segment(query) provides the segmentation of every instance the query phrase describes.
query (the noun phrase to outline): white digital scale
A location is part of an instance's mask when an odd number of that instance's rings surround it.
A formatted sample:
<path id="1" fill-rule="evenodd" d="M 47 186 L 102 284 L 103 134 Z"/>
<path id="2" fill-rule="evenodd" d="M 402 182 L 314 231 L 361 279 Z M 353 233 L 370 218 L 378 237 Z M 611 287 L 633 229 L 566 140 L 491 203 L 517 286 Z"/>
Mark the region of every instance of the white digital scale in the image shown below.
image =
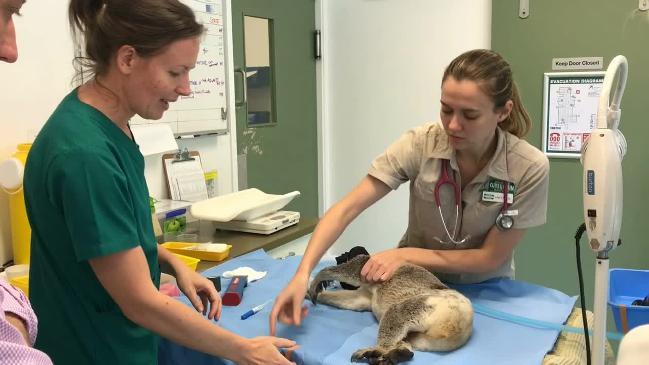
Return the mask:
<path id="1" fill-rule="evenodd" d="M 238 220 L 234 220 L 226 222 L 214 222 L 214 227 L 220 229 L 239 231 L 252 233 L 263 234 L 267 235 L 298 223 L 300 218 L 300 213 L 292 211 L 277 211 L 248 221 Z"/>
<path id="2" fill-rule="evenodd" d="M 251 188 L 194 203 L 191 207 L 191 215 L 199 219 L 214 221 L 214 228 L 262 234 L 270 234 L 298 223 L 300 218 L 300 212 L 280 210 L 301 193 L 297 191 L 282 195 L 267 194 L 255 188 Z"/>

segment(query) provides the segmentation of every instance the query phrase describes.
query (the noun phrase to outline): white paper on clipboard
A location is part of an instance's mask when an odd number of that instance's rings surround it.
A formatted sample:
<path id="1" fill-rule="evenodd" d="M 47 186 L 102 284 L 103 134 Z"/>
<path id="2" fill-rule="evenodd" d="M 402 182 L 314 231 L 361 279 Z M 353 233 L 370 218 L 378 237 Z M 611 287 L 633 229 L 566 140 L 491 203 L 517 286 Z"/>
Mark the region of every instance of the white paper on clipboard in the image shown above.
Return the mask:
<path id="1" fill-rule="evenodd" d="M 201 163 L 200 156 L 197 155 L 187 160 L 178 161 L 171 158 L 164 160 L 171 197 L 172 200 L 179 200 L 195 202 L 208 199 L 207 191 L 204 174 Z"/>

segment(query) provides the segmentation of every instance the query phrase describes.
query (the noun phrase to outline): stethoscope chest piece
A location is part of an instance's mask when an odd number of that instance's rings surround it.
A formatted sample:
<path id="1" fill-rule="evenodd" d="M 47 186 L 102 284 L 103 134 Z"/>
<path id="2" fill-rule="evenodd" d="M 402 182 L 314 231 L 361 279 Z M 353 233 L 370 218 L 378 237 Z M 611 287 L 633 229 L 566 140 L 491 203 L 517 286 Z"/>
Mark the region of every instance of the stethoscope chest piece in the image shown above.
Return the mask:
<path id="1" fill-rule="evenodd" d="M 504 231 L 508 230 L 512 228 L 514 224 L 514 219 L 512 215 L 501 212 L 498 215 L 495 222 L 498 229 Z"/>

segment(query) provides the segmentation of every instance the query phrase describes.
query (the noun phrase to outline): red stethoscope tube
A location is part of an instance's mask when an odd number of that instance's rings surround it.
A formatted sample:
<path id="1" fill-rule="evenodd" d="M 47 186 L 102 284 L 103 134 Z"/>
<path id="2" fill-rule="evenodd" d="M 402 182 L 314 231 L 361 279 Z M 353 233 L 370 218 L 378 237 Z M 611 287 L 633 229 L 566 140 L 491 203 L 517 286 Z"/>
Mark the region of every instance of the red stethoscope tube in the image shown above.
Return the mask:
<path id="1" fill-rule="evenodd" d="M 442 240 L 437 237 L 433 237 L 443 243 L 453 243 L 457 245 L 464 243 L 469 239 L 468 235 L 460 240 L 456 240 L 459 228 L 459 222 L 461 225 L 459 206 L 461 199 L 461 191 L 459 186 L 451 176 L 449 172 L 450 168 L 450 161 L 443 158 L 439 180 L 435 183 L 434 194 L 435 201 L 444 229 L 449 240 Z M 450 185 L 453 189 L 454 193 L 454 199 L 456 211 L 453 233 L 449 231 L 441 209 L 441 203 L 439 192 L 441 187 L 446 184 Z M 513 225 L 513 219 L 512 215 L 508 213 L 509 203 L 508 199 L 509 189 L 509 182 L 502 181 L 504 185 L 503 190 L 503 203 L 499 214 L 495 223 L 498 228 L 502 230 L 509 230 Z"/>

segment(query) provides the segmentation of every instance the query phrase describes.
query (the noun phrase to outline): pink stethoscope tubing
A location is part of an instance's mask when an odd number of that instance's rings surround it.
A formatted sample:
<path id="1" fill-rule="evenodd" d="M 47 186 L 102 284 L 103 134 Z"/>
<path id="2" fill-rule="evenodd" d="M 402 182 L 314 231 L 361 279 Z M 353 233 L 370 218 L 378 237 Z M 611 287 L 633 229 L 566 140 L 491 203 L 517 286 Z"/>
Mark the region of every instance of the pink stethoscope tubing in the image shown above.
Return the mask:
<path id="1" fill-rule="evenodd" d="M 453 243 L 457 245 L 464 243 L 468 238 L 468 236 L 458 241 L 456 239 L 458 231 L 459 209 L 459 204 L 461 197 L 460 187 L 458 185 L 450 176 L 448 171 L 450 167 L 449 164 L 449 160 L 443 158 L 439 180 L 435 183 L 434 194 L 435 201 L 442 223 L 444 229 L 449 240 Z M 454 199 L 456 211 L 455 216 L 455 220 L 453 234 L 450 233 L 441 209 L 440 197 L 439 192 L 441 187 L 446 184 L 448 184 L 453 188 L 454 194 Z M 445 242 L 437 237 L 433 237 L 444 244 Z"/>
<path id="2" fill-rule="evenodd" d="M 435 183 L 434 194 L 435 201 L 444 229 L 449 240 L 456 245 L 465 243 L 469 239 L 469 235 L 457 241 L 458 227 L 458 223 L 460 215 L 459 206 L 461 199 L 461 193 L 459 185 L 451 178 L 449 173 L 450 165 L 449 160 L 443 158 L 439 180 Z M 439 190 L 444 184 L 449 184 L 453 189 L 455 206 L 456 210 L 453 234 L 449 231 L 441 209 Z M 501 227 L 501 220 L 503 216 L 505 216 L 509 206 L 508 198 L 509 188 L 509 182 L 503 181 L 504 186 L 503 191 L 503 204 L 499 215 L 496 221 L 496 223 L 499 229 L 508 229 L 511 227 Z M 443 243 L 449 243 L 436 237 L 433 238 Z"/>

